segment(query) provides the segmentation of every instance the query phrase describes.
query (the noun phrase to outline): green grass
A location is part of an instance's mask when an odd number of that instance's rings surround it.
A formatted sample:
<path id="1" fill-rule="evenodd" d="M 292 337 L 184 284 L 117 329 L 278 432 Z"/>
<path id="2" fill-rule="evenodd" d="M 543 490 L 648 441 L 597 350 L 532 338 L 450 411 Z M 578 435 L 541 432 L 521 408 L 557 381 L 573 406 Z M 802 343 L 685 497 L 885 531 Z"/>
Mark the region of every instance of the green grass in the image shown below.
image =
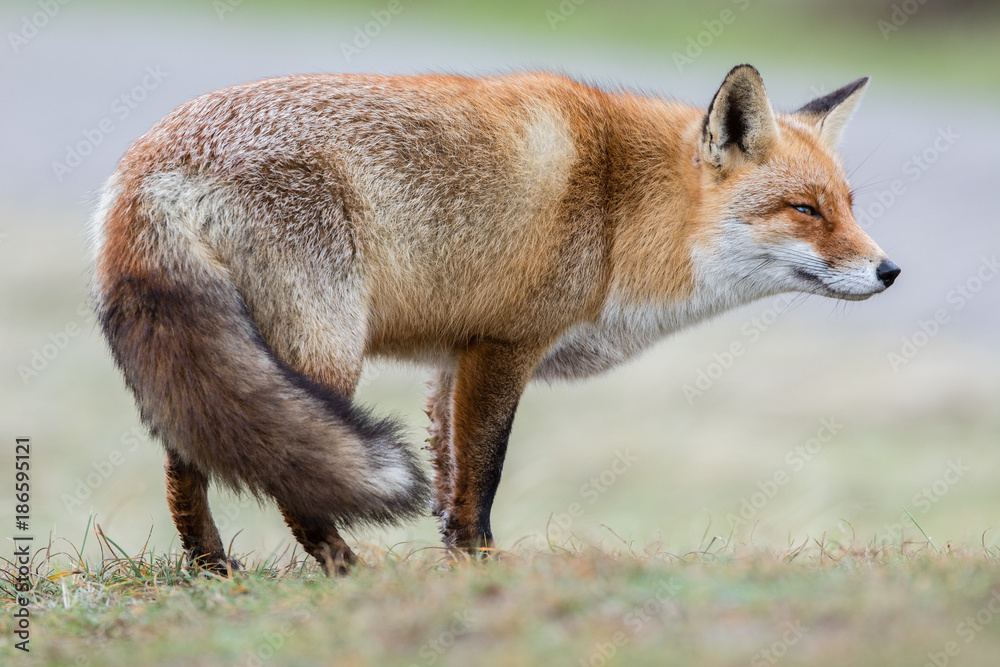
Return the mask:
<path id="1" fill-rule="evenodd" d="M 953 643 L 964 665 L 987 664 L 1000 650 L 1000 622 L 988 605 L 1000 592 L 997 549 L 934 550 L 925 543 L 898 543 L 882 547 L 812 540 L 777 551 L 706 536 L 704 546 L 690 553 L 671 553 L 660 544 L 598 548 L 575 540 L 540 551 L 503 552 L 498 563 L 452 559 L 441 549 L 364 550 L 364 563 L 347 577 L 326 579 L 314 564 L 294 557 L 248 562 L 247 571 L 230 579 L 190 569 L 178 555 L 146 552 L 128 556 L 97 528 L 91 538 L 101 544 L 102 559 L 80 560 L 74 546 L 61 540 L 36 553 L 33 566 L 31 654 L 15 664 L 140 665 L 434 665 L 705 665 L 768 664 L 780 654 L 782 664 L 847 665 L 921 664 Z M 0 655 L 11 657 L 10 613 L 4 613 Z M 2 584 L 4 605 L 10 607 L 11 573 Z"/>

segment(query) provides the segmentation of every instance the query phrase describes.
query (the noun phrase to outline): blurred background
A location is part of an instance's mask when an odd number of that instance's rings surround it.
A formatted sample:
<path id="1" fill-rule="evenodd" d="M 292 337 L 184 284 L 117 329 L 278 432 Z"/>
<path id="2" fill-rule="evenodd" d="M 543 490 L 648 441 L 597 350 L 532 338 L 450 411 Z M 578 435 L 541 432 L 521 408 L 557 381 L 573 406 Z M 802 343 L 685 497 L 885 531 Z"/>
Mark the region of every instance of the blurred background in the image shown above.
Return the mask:
<path id="1" fill-rule="evenodd" d="M 841 150 L 858 195 L 855 216 L 904 272 L 890 291 L 867 302 L 847 304 L 810 296 L 762 301 L 675 336 L 627 367 L 583 384 L 530 387 L 516 421 L 492 524 L 502 549 L 563 543 L 573 536 L 596 542 L 658 543 L 677 554 L 696 549 L 714 536 L 776 548 L 824 536 L 858 544 L 924 540 L 907 511 L 939 547 L 948 542 L 975 549 L 1000 545 L 1000 351 L 1000 224 L 994 203 L 1000 135 L 1000 15 L 992 2 L 903 0 L 870 2 L 602 2 L 598 0 L 518 0 L 490 3 L 419 0 L 323 3 L 306 0 L 189 0 L 167 3 L 39 0 L 2 3 L 0 61 L 0 432 L 11 464 L 15 436 L 32 437 L 32 533 L 81 543 L 90 513 L 125 551 L 178 548 L 164 498 L 161 449 L 147 438 L 87 309 L 87 220 L 100 187 L 127 146 L 173 107 L 203 92 L 259 78 L 306 72 L 493 73 L 522 69 L 553 69 L 601 86 L 629 88 L 705 106 L 730 67 L 748 61 L 761 71 L 776 109 L 788 111 L 865 74 L 873 77 Z M 275 510 L 219 493 L 212 503 L 224 539 L 239 553 L 265 558 L 294 543 Z M 423 369 L 373 365 L 366 369 L 358 399 L 406 418 L 416 447 L 424 440 Z M 397 530 L 354 534 L 369 545 L 438 545 L 434 523 L 427 519 Z M 13 526 L 13 503 L 5 492 L 0 525 Z"/>

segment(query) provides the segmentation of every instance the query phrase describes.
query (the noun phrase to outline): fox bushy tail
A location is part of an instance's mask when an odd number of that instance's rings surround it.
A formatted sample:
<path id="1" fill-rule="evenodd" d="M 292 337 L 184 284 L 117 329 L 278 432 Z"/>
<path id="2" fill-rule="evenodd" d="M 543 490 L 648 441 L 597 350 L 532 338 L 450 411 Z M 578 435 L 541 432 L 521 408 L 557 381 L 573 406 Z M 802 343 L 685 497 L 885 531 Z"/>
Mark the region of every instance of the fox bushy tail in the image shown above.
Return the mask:
<path id="1" fill-rule="evenodd" d="M 262 337 L 225 268 L 213 260 L 187 221 L 175 219 L 172 210 L 145 204 L 137 190 L 109 186 L 95 221 L 97 241 L 93 296 L 101 328 L 146 423 L 163 444 L 210 477 L 234 489 L 274 498 L 282 507 L 300 516 L 327 516 L 342 525 L 395 522 L 424 513 L 429 493 L 427 478 L 401 438 L 401 426 L 393 420 L 376 419 L 345 397 L 315 383 L 278 358 Z"/>

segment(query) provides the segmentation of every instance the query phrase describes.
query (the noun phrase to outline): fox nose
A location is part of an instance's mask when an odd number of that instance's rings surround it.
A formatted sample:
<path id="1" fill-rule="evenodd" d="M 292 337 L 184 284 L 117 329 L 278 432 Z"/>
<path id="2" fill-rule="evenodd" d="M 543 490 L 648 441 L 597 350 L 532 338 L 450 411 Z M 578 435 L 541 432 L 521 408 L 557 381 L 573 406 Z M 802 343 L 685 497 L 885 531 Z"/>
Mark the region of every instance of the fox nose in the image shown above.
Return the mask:
<path id="1" fill-rule="evenodd" d="M 877 277 L 884 285 L 887 288 L 892 285 L 897 277 L 901 273 L 901 269 L 894 263 L 887 259 L 880 263 L 876 270 Z"/>

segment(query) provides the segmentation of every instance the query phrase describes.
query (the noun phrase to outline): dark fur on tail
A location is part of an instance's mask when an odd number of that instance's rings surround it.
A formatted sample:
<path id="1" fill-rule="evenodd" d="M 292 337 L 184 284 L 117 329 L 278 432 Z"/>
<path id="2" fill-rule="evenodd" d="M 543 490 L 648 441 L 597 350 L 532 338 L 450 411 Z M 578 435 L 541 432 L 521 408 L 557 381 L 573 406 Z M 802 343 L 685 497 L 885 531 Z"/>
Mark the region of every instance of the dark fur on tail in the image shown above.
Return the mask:
<path id="1" fill-rule="evenodd" d="M 304 519 L 331 520 L 342 526 L 363 523 L 392 523 L 424 513 L 430 491 L 425 475 L 400 437 L 401 428 L 394 420 L 376 419 L 342 396 L 314 382 L 279 359 L 263 339 L 235 286 L 194 241 L 167 221 L 144 210 L 140 202 L 120 199 L 109 208 L 104 227 L 108 236 L 99 250 L 94 297 L 101 327 L 117 363 L 136 398 L 143 419 L 171 452 L 203 473 L 233 489 L 274 498 L 284 510 Z"/>

